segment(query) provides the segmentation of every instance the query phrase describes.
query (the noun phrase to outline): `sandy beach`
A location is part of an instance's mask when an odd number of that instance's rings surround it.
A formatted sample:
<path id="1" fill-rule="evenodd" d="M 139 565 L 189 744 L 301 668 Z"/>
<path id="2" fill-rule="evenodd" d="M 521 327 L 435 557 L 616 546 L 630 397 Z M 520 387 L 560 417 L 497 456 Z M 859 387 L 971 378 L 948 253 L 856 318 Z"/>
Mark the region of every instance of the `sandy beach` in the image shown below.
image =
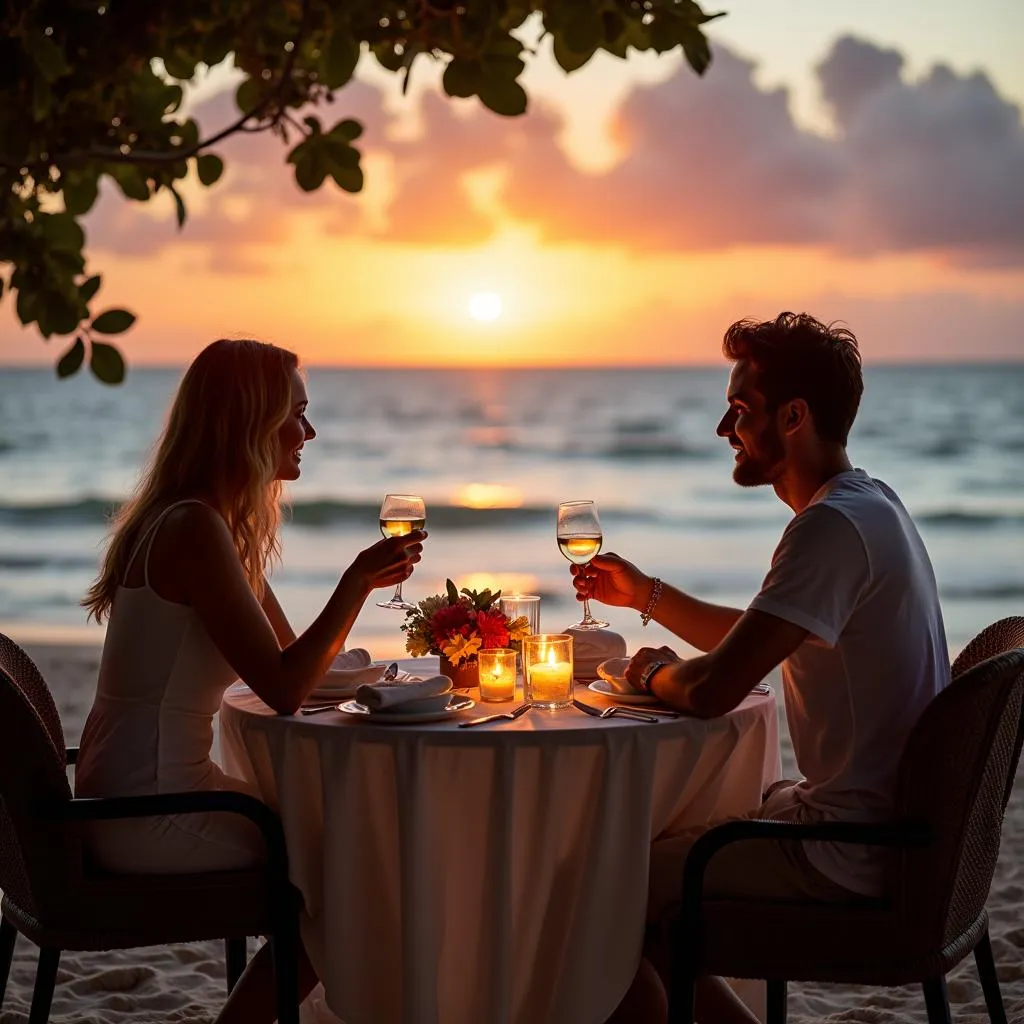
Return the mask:
<path id="1" fill-rule="evenodd" d="M 96 954 L 64 953 L 51 1016 L 52 1024 L 203 1024 L 212 1021 L 225 996 L 221 942 Z M 1024 772 L 1019 772 L 1004 826 L 1000 857 L 989 902 L 993 947 L 1009 1020 L 1024 1023 Z M 919 987 L 885 989 L 795 984 L 790 986 L 789 1016 L 793 1022 L 835 1021 L 877 1024 L 927 1020 Z M 100 656 L 99 646 L 28 642 L 24 644 L 42 671 L 57 702 L 69 745 L 77 742 L 90 704 Z M 23 938 L 18 944 L 0 1024 L 23 1024 L 27 1019 L 36 962 L 36 948 Z M 972 959 L 967 960 L 947 979 L 954 1018 L 959 1024 L 982 1024 L 988 1020 Z M 322 1008 L 316 991 L 303 1009 L 303 1024 L 327 1024 L 338 1019 Z M 791 764 L 793 755 L 783 728 L 783 762 Z"/>

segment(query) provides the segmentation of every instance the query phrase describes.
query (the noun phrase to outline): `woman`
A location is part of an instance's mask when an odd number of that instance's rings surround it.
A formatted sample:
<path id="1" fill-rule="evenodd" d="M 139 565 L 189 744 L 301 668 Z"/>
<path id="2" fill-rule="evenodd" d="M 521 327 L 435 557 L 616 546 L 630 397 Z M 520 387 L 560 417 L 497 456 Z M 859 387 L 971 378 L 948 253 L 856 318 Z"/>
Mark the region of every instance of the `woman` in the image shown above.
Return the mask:
<path id="1" fill-rule="evenodd" d="M 198 354 L 182 381 L 151 464 L 132 498 L 119 510 L 101 572 L 82 603 L 98 621 L 109 618 L 95 701 L 85 727 L 75 776 L 78 796 L 108 796 L 209 789 L 253 790 L 242 780 L 229 777 L 211 760 L 212 722 L 226 687 L 239 678 L 279 714 L 293 714 L 328 669 L 370 592 L 408 578 L 420 556 L 425 531 L 380 541 L 355 557 L 316 620 L 298 637 L 291 628 L 264 574 L 280 551 L 278 535 L 282 481 L 299 478 L 302 446 L 317 435 L 306 417 L 307 395 L 296 355 L 275 346 L 252 341 L 219 340 Z M 113 870 L 135 872 L 188 872 L 242 868 L 263 856 L 263 842 L 254 825 L 237 815 L 213 813 L 96 824 L 90 838 L 95 858 Z M 223 1024 L 273 1019 L 273 973 L 267 945 L 256 954 L 217 1021 Z M 317 980 L 307 961 L 302 974 L 304 996 Z"/>

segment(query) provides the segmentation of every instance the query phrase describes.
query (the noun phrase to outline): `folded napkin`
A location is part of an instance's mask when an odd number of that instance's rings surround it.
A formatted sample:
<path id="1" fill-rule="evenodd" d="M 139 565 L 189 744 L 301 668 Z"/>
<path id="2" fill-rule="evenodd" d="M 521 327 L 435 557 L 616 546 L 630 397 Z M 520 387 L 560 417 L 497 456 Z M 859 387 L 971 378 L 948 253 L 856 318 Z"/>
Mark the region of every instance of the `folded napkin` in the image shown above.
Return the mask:
<path id="1" fill-rule="evenodd" d="M 385 662 L 373 662 L 368 651 L 360 647 L 338 654 L 334 659 L 331 667 L 309 695 L 314 700 L 339 698 L 343 696 L 352 696 L 359 685 L 376 681 L 381 677 L 386 667 Z"/>
<path id="2" fill-rule="evenodd" d="M 598 677 L 597 666 L 608 659 L 625 657 L 627 648 L 625 639 L 619 634 L 608 629 L 582 630 L 570 627 L 563 631 L 573 636 L 573 651 L 574 675 L 577 680 L 588 682 Z"/>
<path id="3" fill-rule="evenodd" d="M 356 691 L 356 700 L 371 711 L 389 710 L 409 703 L 443 695 L 451 690 L 451 680 L 442 674 L 420 680 L 400 682 L 399 681 L 360 685 Z"/>

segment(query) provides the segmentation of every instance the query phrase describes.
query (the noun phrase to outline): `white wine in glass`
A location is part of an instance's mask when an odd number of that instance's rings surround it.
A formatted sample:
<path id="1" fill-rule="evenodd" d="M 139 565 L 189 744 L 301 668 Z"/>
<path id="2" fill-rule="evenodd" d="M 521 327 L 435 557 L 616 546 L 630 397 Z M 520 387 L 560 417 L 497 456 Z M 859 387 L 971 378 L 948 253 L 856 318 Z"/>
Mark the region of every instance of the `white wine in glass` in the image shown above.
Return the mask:
<path id="1" fill-rule="evenodd" d="M 407 536 L 413 531 L 423 529 L 426 520 L 425 503 L 422 497 L 413 495 L 387 494 L 382 504 L 379 517 L 379 527 L 384 538 Z M 378 607 L 408 611 L 414 610 L 417 606 L 404 600 L 402 593 L 402 581 L 399 581 L 390 600 L 376 603 Z"/>
<path id="2" fill-rule="evenodd" d="M 603 535 L 595 503 L 589 500 L 559 503 L 557 515 L 557 541 L 561 553 L 574 564 L 585 565 L 601 551 Z M 582 620 L 569 628 L 582 629 L 596 629 L 608 627 L 608 622 L 594 618 L 591 613 L 588 599 L 584 599 L 584 614 Z"/>

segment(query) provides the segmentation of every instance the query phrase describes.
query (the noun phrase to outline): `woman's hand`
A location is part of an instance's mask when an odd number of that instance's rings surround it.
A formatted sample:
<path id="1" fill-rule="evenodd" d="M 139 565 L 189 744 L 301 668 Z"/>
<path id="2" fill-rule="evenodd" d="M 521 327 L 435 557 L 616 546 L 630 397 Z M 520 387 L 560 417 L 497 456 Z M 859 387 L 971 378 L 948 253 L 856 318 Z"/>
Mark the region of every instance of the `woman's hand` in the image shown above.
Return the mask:
<path id="1" fill-rule="evenodd" d="M 385 538 L 359 553 L 346 571 L 345 576 L 352 576 L 364 586 L 367 591 L 380 588 L 392 587 L 411 576 L 414 564 L 421 560 L 422 542 L 427 536 L 427 531 L 419 530 L 400 537 Z"/>
<path id="2" fill-rule="evenodd" d="M 596 555 L 587 565 L 570 565 L 579 602 L 588 597 L 608 605 L 641 609 L 645 606 L 651 591 L 652 581 L 634 565 L 614 553 Z"/>

